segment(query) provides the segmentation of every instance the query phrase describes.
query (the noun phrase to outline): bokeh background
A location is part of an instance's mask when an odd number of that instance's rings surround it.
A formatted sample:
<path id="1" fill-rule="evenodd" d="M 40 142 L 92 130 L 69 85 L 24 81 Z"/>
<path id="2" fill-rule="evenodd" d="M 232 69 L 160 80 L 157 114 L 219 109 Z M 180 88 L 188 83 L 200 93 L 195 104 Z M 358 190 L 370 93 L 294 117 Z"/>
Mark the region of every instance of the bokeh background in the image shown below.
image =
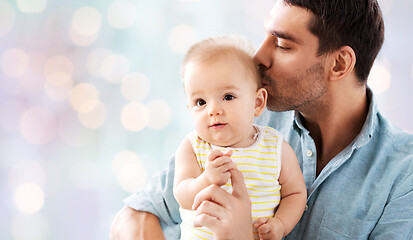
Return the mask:
<path id="1" fill-rule="evenodd" d="M 263 19 L 275 1 L 269 0 L 97 0 L 0 0 L 0 239 L 36 240 L 45 239 L 107 239 L 112 219 L 123 205 L 122 199 L 145 184 L 156 171 L 166 167 L 167 162 L 186 133 L 193 128 L 186 106 L 179 73 L 182 56 L 191 44 L 205 37 L 227 33 L 244 35 L 257 47 L 264 36 Z M 386 24 L 386 42 L 373 68 L 369 83 L 375 93 L 382 113 L 406 131 L 413 132 L 413 51 L 411 46 L 413 41 L 413 0 L 380 0 Z"/>

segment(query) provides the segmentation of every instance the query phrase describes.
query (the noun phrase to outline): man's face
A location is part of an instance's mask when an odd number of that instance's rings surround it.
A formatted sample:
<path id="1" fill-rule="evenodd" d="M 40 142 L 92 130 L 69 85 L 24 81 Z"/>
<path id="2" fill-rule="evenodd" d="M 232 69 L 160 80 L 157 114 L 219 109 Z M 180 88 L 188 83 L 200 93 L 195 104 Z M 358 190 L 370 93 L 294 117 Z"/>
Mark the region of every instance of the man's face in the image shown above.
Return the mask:
<path id="1" fill-rule="evenodd" d="M 292 110 L 305 111 L 316 107 L 319 102 L 322 101 L 327 89 L 326 80 L 327 76 L 324 65 L 325 63 L 325 55 L 318 56 L 317 54 L 319 43 L 318 38 L 309 31 L 309 23 L 313 16 L 311 12 L 303 8 L 287 5 L 281 0 L 277 3 L 266 18 L 264 23 L 267 33 L 266 37 L 257 51 L 254 60 L 261 70 L 263 87 L 267 89 L 268 93 L 268 109 L 275 111 L 283 111 Z"/>

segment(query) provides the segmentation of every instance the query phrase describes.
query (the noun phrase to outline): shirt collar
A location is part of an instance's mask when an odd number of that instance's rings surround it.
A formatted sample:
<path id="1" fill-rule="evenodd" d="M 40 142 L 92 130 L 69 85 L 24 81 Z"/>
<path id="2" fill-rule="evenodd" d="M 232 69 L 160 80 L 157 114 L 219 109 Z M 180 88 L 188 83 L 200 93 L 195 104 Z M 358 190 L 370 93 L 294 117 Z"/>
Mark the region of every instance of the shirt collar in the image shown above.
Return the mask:
<path id="1" fill-rule="evenodd" d="M 374 132 L 376 118 L 378 111 L 377 104 L 373 93 L 369 87 L 367 87 L 366 92 L 367 92 L 367 96 L 369 103 L 369 110 L 364 124 L 362 129 L 353 142 L 353 146 L 356 148 L 359 148 L 366 144 L 372 137 Z M 294 111 L 294 128 L 300 136 L 303 133 L 308 133 L 308 130 L 303 126 L 302 121 L 302 115 L 298 111 Z"/>

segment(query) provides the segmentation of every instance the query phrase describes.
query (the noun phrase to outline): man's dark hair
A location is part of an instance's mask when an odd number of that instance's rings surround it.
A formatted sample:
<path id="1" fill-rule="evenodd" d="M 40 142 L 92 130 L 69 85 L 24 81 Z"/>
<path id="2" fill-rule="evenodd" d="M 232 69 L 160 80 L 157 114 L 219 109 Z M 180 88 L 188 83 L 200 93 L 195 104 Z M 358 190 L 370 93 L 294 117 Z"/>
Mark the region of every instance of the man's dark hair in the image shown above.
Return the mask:
<path id="1" fill-rule="evenodd" d="M 349 46 L 355 51 L 356 57 L 355 72 L 361 83 L 366 83 L 369 74 L 374 61 L 379 52 L 384 40 L 384 24 L 381 10 L 377 0 L 283 0 L 287 4 L 300 7 L 310 10 L 315 16 L 309 27 L 310 31 L 319 38 L 319 48 L 318 52 L 320 55 L 326 53 L 331 52 L 345 45 Z"/>

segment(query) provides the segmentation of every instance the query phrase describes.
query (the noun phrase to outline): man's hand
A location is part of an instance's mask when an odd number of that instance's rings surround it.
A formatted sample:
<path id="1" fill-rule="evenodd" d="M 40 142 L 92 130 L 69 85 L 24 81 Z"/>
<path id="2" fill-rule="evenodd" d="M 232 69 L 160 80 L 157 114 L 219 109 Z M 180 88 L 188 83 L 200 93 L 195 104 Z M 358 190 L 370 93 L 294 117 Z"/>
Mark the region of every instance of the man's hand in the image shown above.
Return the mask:
<path id="1" fill-rule="evenodd" d="M 284 234 L 284 228 L 283 224 L 281 220 L 275 217 L 271 218 L 261 218 L 256 221 L 254 225 L 254 227 L 258 229 L 260 240 L 281 240 Z"/>
<path id="2" fill-rule="evenodd" d="M 137 211 L 126 206 L 125 205 L 118 213 L 113 221 L 110 233 L 110 240 L 128 240 L 143 239 L 141 240 L 150 239 L 155 239 L 164 240 L 165 238 L 161 227 L 159 221 L 158 217 L 152 214 L 147 212 Z"/>
<path id="3" fill-rule="evenodd" d="M 253 239 L 252 228 L 251 205 L 248 193 L 241 172 L 237 169 L 230 170 L 233 192 L 231 194 L 216 185 L 211 185 L 197 194 L 194 201 L 193 208 L 196 212 L 196 216 L 194 222 L 194 226 L 197 227 L 205 226 L 212 230 L 215 234 L 215 239 L 220 239 L 249 240 Z"/>
<path id="4" fill-rule="evenodd" d="M 221 186 L 227 183 L 231 175 L 229 171 L 236 168 L 236 164 L 232 162 L 231 158 L 230 158 L 232 154 L 232 150 L 230 150 L 224 154 L 218 150 L 213 150 L 207 155 L 207 160 L 205 164 L 205 171 L 203 172 L 209 184 L 215 184 Z"/>

